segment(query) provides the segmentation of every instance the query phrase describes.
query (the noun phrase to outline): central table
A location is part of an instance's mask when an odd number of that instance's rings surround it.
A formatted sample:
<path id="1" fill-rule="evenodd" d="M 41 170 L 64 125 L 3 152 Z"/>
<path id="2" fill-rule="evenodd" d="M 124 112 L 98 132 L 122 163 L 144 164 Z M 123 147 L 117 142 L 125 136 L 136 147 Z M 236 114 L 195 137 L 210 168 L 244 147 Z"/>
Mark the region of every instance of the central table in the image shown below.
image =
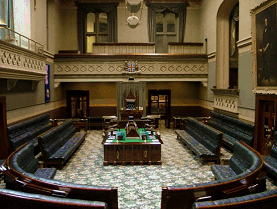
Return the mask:
<path id="1" fill-rule="evenodd" d="M 126 139 L 124 133 L 125 129 L 120 129 L 111 135 L 107 136 L 106 140 L 104 140 L 104 160 L 103 164 L 108 165 L 112 164 L 115 165 L 119 164 L 126 165 L 126 163 L 130 163 L 132 165 L 137 164 L 142 165 L 146 163 L 150 165 L 153 163 L 160 165 L 162 164 L 161 159 L 161 146 L 162 142 L 158 135 L 154 134 L 152 135 L 148 133 L 147 136 L 147 140 L 145 141 L 141 139 L 141 135 L 146 133 L 143 129 L 139 129 L 140 137 L 138 138 Z M 117 140 L 117 135 L 123 135 L 123 140 Z"/>

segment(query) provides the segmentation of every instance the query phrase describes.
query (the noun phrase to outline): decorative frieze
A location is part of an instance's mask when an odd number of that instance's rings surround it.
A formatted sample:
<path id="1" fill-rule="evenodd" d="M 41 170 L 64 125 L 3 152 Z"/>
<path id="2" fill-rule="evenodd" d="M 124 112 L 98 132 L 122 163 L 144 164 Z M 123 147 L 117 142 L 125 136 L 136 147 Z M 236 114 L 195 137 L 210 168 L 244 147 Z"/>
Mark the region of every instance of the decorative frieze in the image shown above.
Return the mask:
<path id="1" fill-rule="evenodd" d="M 213 88 L 215 89 L 210 89 L 213 91 L 214 95 L 214 108 L 217 109 L 237 114 L 239 113 L 238 110 L 238 109 L 239 89 L 217 89 Z"/>
<path id="2" fill-rule="evenodd" d="M 110 62 L 96 63 L 65 63 L 55 62 L 55 75 L 60 75 L 64 74 L 68 75 L 73 74 L 91 74 L 89 75 L 98 74 L 98 75 L 105 74 L 114 74 L 121 75 L 124 71 L 124 67 L 122 62 L 116 62 L 108 63 Z M 155 62 L 138 62 L 138 68 L 142 74 L 201 74 L 208 75 L 207 67 L 206 63 L 169 63 L 163 62 L 165 63 Z"/>
<path id="3" fill-rule="evenodd" d="M 0 41 L 0 61 L 1 65 L 0 78 L 14 79 L 37 80 L 41 80 L 45 78 L 46 72 L 45 63 L 46 57 L 37 53 L 13 45 L 2 41 Z"/>

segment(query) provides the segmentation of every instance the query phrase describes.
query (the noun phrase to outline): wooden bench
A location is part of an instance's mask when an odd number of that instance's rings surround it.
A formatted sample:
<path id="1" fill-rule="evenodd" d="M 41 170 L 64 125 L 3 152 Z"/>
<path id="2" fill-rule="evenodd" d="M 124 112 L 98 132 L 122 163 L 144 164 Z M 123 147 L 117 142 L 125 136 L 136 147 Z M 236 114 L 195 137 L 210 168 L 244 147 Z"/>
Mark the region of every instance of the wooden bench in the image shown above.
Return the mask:
<path id="1" fill-rule="evenodd" d="M 34 194 L 6 189 L 0 189 L 0 196 L 1 208 L 9 209 L 13 209 L 17 208 L 24 209 L 36 208 L 43 209 L 59 209 L 64 208 L 68 209 L 85 208 L 89 208 L 106 209 L 108 205 L 104 202 L 95 201 L 91 201 L 76 199 L 63 198 L 59 197 L 54 197 L 38 194 Z"/>
<path id="2" fill-rule="evenodd" d="M 38 136 L 38 141 L 45 167 L 49 165 L 56 165 L 60 168 L 64 167 L 63 166 L 85 139 L 86 133 L 85 131 L 77 132 L 77 131 L 73 124 L 73 120 L 68 120 L 58 126 L 54 127 L 45 133 Z"/>
<path id="3" fill-rule="evenodd" d="M 56 173 L 56 169 L 54 168 L 39 168 L 39 163 L 37 159 L 35 158 L 34 153 L 34 147 L 33 143 L 29 142 L 30 143 L 27 142 L 19 151 L 10 158 L 10 163 L 15 169 L 21 173 L 26 174 L 34 174 L 34 176 L 41 177 L 47 179 L 53 179 Z"/>
<path id="4" fill-rule="evenodd" d="M 35 146 L 35 149 L 39 150 L 38 146 L 38 142 L 36 137 L 44 132 L 45 132 L 53 127 L 51 122 L 50 120 L 50 116 L 49 114 L 45 114 L 19 123 L 17 123 L 7 127 L 8 138 L 11 145 L 11 147 L 13 151 L 15 150 L 25 143 L 32 140 Z"/>
<path id="5" fill-rule="evenodd" d="M 242 141 L 249 145 L 249 146 L 253 146 L 254 136 L 254 125 L 245 122 L 236 118 L 230 117 L 226 115 L 221 114 L 214 112 L 210 112 L 210 118 L 208 121 L 208 125 L 224 133 L 223 138 L 223 145 L 227 147 L 229 150 L 233 150 L 233 145 L 235 141 Z"/>
<path id="6" fill-rule="evenodd" d="M 1 169 L 5 176 L 6 189 L 15 189 L 20 191 L 34 194 L 38 194 L 50 196 L 59 197 L 70 199 L 74 202 L 74 199 L 77 199 L 89 201 L 98 201 L 107 203 L 107 209 L 118 209 L 118 191 L 117 187 L 99 186 L 92 186 L 80 184 L 75 184 L 61 181 L 53 179 L 48 179 L 43 176 L 38 176 L 33 173 L 29 172 L 25 172 L 18 166 L 13 163 L 14 158 L 20 158 L 21 153 L 24 153 L 21 149 L 25 150 L 27 148 L 23 146 L 11 154 L 6 160 L 4 165 Z M 26 165 L 28 162 L 28 158 L 26 158 Z"/>
<path id="7" fill-rule="evenodd" d="M 204 162 L 208 160 L 215 160 L 218 165 L 220 161 L 220 149 L 222 141 L 222 133 L 193 118 L 189 117 L 188 119 L 187 117 L 187 124 L 185 128 L 185 130 L 176 130 L 175 132 L 177 135 L 177 139 L 178 139 L 184 143 L 202 160 L 202 164 L 204 164 Z"/>
<path id="8" fill-rule="evenodd" d="M 212 165 L 211 168 L 216 180 L 222 180 L 235 177 L 245 172 L 253 172 L 255 168 L 256 169 L 257 165 L 255 164 L 260 164 L 260 162 L 258 158 L 251 150 L 247 149 L 246 150 L 244 145 L 238 142 L 234 142 L 234 149 L 233 156 L 230 158 L 229 165 Z"/>

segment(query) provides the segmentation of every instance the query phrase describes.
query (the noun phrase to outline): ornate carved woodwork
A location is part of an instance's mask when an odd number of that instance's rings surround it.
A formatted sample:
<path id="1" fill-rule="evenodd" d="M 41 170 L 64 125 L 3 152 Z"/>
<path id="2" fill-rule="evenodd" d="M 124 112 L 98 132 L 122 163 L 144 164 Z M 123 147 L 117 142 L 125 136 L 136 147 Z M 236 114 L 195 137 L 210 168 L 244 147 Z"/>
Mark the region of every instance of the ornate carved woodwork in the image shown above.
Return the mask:
<path id="1" fill-rule="evenodd" d="M 270 154 L 270 150 L 273 145 L 275 139 L 274 138 L 274 134 L 276 130 L 276 121 L 277 95 L 269 94 L 256 94 L 255 118 L 255 129 L 254 148 L 263 155 L 268 155 Z"/>

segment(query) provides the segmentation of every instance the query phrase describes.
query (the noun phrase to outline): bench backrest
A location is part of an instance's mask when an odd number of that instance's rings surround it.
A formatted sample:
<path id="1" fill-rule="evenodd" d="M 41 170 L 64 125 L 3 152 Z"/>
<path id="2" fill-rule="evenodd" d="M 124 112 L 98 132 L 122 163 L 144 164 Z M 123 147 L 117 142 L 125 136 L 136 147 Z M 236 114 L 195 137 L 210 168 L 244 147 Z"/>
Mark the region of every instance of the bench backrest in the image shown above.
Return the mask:
<path id="1" fill-rule="evenodd" d="M 73 120 L 67 120 L 62 124 L 51 129 L 43 134 L 42 134 L 38 136 L 38 142 L 43 156 L 47 159 L 55 153 L 61 146 L 65 144 L 65 142 L 73 136 L 76 132 L 77 131 L 73 124 Z"/>
<path id="2" fill-rule="evenodd" d="M 267 209 L 271 208 L 277 208 L 277 189 L 273 190 L 269 190 L 259 193 L 252 194 L 243 196 L 230 198 L 226 199 L 217 200 L 213 201 L 199 202 L 194 203 L 192 208 L 195 209 L 202 209 L 219 208 L 238 209 L 236 208 L 243 209 L 254 208 L 258 208 L 262 209 L 263 208 Z"/>
<path id="3" fill-rule="evenodd" d="M 238 142 L 235 142 L 234 145 L 234 149 L 233 156 L 231 157 L 229 165 L 234 172 L 238 175 L 248 171 L 249 169 L 254 170 L 256 169 L 256 166 L 258 166 L 260 162 L 260 160 L 256 155 L 255 153 L 248 149 L 242 144 Z"/>
<path id="4" fill-rule="evenodd" d="M 34 194 L 6 189 L 0 189 L 0 197 L 1 207 L 6 209 L 23 208 L 34 208 L 47 209 L 52 208 L 50 209 L 71 208 L 100 208 L 104 209 L 109 207 L 106 203 L 97 201 L 92 201 L 76 199 L 72 199 L 57 197 L 48 196 L 39 194 Z"/>
<path id="5" fill-rule="evenodd" d="M 36 138 L 36 136 L 47 130 L 51 128 L 50 116 L 49 114 L 46 114 L 39 116 L 26 121 L 21 122 L 7 127 L 7 131 L 8 137 L 13 151 L 14 150 L 15 150 L 28 141 L 29 141 Z"/>
<path id="6" fill-rule="evenodd" d="M 216 130 L 197 120 L 191 117 L 188 117 L 187 120 L 187 124 L 185 128 L 185 131 L 193 137 L 207 148 L 212 152 L 216 154 L 219 152 L 221 142 L 222 138 L 222 133 Z"/>
<path id="7" fill-rule="evenodd" d="M 223 132 L 224 133 L 229 135 L 235 138 L 235 139 L 243 141 L 250 146 L 254 145 L 253 144 L 254 136 L 254 125 L 247 123 L 236 118 L 231 117 L 221 114 L 215 112 L 211 112 L 210 115 L 211 116 L 207 124 Z"/>
<path id="8" fill-rule="evenodd" d="M 28 143 L 23 147 L 10 158 L 10 166 L 17 171 L 23 173 L 32 173 L 32 174 L 36 172 L 38 168 L 38 160 L 35 158 L 34 153 L 34 147 L 33 143 Z"/>

